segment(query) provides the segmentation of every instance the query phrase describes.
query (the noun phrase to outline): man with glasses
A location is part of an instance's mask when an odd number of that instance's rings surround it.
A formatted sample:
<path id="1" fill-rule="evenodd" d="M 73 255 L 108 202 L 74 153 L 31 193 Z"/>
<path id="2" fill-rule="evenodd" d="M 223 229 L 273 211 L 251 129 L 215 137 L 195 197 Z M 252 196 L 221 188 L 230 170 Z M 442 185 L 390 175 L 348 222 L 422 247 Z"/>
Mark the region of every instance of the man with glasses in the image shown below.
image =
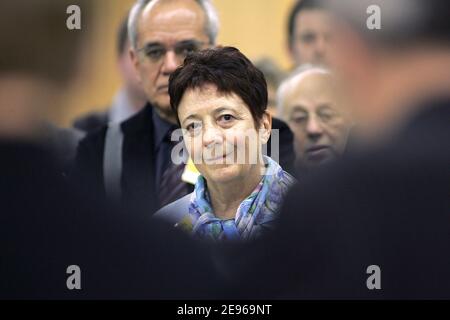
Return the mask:
<path id="1" fill-rule="evenodd" d="M 117 68 L 122 83 L 120 88 L 113 97 L 110 105 L 101 111 L 90 112 L 81 116 L 74 120 L 73 127 L 84 132 L 90 132 L 100 128 L 105 125 L 112 122 L 117 123 L 124 121 L 140 111 L 146 103 L 147 99 L 141 86 L 138 82 L 137 76 L 129 54 L 130 46 L 128 34 L 128 12 L 120 25 L 117 34 Z"/>
<path id="2" fill-rule="evenodd" d="M 148 98 L 154 107 L 155 113 L 162 119 L 171 123 L 176 124 L 176 119 L 170 107 L 169 95 L 167 91 L 169 76 L 184 60 L 187 54 L 214 45 L 218 30 L 218 20 L 217 15 L 209 0 L 168 1 L 164 0 L 150 1 L 139 1 L 132 10 L 129 21 L 129 30 L 131 46 L 131 57 Z"/>
<path id="3" fill-rule="evenodd" d="M 174 142 L 170 138 L 171 132 L 179 127 L 170 106 L 168 91 L 168 82 L 170 74 L 181 64 L 188 53 L 214 45 L 218 30 L 218 20 L 216 11 L 209 0 L 144 0 L 136 2 L 130 13 L 128 25 L 131 59 L 148 100 L 147 105 L 137 114 L 119 125 L 106 127 L 87 136 L 79 145 L 76 163 L 73 174 L 74 181 L 84 186 L 92 193 L 120 198 L 127 206 L 132 205 L 143 206 L 152 211 L 190 192 L 192 187 L 187 183 L 180 181 L 185 166 L 173 164 L 170 157 Z"/>

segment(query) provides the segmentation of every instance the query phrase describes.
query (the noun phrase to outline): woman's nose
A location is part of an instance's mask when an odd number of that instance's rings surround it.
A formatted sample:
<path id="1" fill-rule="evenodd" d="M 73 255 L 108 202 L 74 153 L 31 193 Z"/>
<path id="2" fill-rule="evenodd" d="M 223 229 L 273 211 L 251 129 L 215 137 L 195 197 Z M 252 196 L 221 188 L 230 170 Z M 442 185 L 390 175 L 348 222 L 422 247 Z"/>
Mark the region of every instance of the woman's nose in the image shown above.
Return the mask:
<path id="1" fill-rule="evenodd" d="M 222 143 L 223 139 L 221 130 L 217 128 L 213 125 L 205 125 L 203 129 L 203 137 L 202 135 L 203 141 L 203 146 L 209 148 L 217 144 L 218 144 Z"/>

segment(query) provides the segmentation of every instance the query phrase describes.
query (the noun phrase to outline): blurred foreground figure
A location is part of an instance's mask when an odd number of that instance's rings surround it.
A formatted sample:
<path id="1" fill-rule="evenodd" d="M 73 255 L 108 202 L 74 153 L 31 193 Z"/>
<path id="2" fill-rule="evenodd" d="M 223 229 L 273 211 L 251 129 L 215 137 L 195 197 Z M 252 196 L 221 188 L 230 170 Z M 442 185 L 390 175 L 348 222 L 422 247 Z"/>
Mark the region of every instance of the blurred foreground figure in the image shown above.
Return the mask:
<path id="1" fill-rule="evenodd" d="M 86 31 L 68 30 L 65 23 L 67 17 L 66 10 L 69 5 L 76 3 L 83 12 L 83 28 L 89 29 L 90 1 L 18 0 L 0 2 L 0 36 L 2 40 L 0 54 L 0 248 L 1 255 L 0 272 L 0 299 L 67 299 L 114 298 L 192 298 L 211 297 L 203 288 L 215 283 L 210 277 L 209 262 L 196 252 L 196 246 L 183 237 L 173 234 L 166 237 L 168 233 L 162 225 L 146 221 L 137 221 L 121 212 L 106 208 L 94 199 L 82 197 L 77 190 L 67 188 L 53 163 L 53 157 L 41 149 L 34 139 L 47 108 L 58 104 L 59 97 L 70 84 Z"/>
<path id="2" fill-rule="evenodd" d="M 130 45 L 128 38 L 128 14 L 119 26 L 117 37 L 117 60 L 118 70 L 123 83 L 121 88 L 116 94 L 110 107 L 107 111 L 90 113 L 79 118 L 74 121 L 74 127 L 85 132 L 89 132 L 102 127 L 110 123 L 119 123 L 127 119 L 143 108 L 146 103 L 146 98 L 143 90 L 138 81 L 138 78 L 133 66 L 129 53 Z"/>
<path id="3" fill-rule="evenodd" d="M 262 71 L 267 82 L 268 100 L 267 108 L 271 115 L 274 116 L 276 115 L 276 93 L 279 86 L 281 82 L 285 76 L 284 72 L 278 65 L 274 60 L 268 57 L 264 57 L 259 59 L 254 63 L 257 68 Z"/>
<path id="4" fill-rule="evenodd" d="M 352 99 L 362 141 L 368 149 L 354 154 L 340 164 L 299 185 L 286 200 L 278 233 L 261 245 L 260 256 L 253 250 L 256 257 L 253 266 L 238 279 L 250 284 L 250 293 L 240 287 L 237 291 L 253 297 L 312 298 L 359 298 L 382 299 L 425 298 L 450 298 L 450 142 L 450 16 L 445 1 L 380 1 L 342 0 L 334 3 L 339 6 L 335 10 L 342 19 L 336 27 L 336 49 L 333 58 Z M 382 30 L 369 30 L 366 26 L 366 8 L 375 3 L 381 8 Z M 250 251 L 244 251 L 248 262 Z M 235 270 L 246 270 L 241 266 Z"/>

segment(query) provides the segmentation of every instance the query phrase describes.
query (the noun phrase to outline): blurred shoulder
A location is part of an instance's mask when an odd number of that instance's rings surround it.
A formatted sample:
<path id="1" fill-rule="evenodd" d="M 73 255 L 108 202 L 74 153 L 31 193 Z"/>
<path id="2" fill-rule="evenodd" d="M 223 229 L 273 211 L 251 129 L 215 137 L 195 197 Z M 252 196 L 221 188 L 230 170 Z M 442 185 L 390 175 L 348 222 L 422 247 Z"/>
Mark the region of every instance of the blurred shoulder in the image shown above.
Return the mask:
<path id="1" fill-rule="evenodd" d="M 157 211 L 154 215 L 155 218 L 174 224 L 175 224 L 182 220 L 189 212 L 189 206 L 191 197 L 193 193 L 187 195 L 163 207 Z"/>
<path id="2" fill-rule="evenodd" d="M 104 111 L 100 112 L 92 112 L 84 115 L 76 119 L 73 123 L 73 127 L 84 132 L 90 132 L 102 127 L 103 126 L 107 125 L 108 121 L 108 113 L 107 111 Z"/>
<path id="3" fill-rule="evenodd" d="M 87 133 L 81 140 L 79 144 L 81 146 L 92 145 L 103 144 L 104 142 L 105 137 L 107 128 L 107 125 L 104 125 Z"/>

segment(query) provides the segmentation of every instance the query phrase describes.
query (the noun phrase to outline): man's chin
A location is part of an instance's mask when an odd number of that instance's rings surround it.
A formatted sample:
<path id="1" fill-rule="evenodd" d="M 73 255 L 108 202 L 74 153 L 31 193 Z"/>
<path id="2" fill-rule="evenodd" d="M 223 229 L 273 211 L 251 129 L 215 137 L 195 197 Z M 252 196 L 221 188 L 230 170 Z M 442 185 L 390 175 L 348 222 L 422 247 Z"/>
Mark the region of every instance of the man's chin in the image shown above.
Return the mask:
<path id="1" fill-rule="evenodd" d="M 172 109 L 170 105 L 170 98 L 167 96 L 158 96 L 153 99 L 150 100 L 150 102 L 152 106 L 160 111 L 160 113 L 167 115 L 172 115 L 173 113 Z"/>
<path id="2" fill-rule="evenodd" d="M 163 110 L 167 110 L 171 109 L 170 104 L 170 98 L 168 94 L 158 94 L 154 99 L 150 99 L 152 105 L 158 108 Z"/>
<path id="3" fill-rule="evenodd" d="M 331 149 L 327 148 L 326 149 L 314 151 L 315 152 L 307 152 L 305 155 L 305 161 L 307 165 L 311 167 L 324 164 L 332 161 L 336 159 L 336 155 Z"/>

